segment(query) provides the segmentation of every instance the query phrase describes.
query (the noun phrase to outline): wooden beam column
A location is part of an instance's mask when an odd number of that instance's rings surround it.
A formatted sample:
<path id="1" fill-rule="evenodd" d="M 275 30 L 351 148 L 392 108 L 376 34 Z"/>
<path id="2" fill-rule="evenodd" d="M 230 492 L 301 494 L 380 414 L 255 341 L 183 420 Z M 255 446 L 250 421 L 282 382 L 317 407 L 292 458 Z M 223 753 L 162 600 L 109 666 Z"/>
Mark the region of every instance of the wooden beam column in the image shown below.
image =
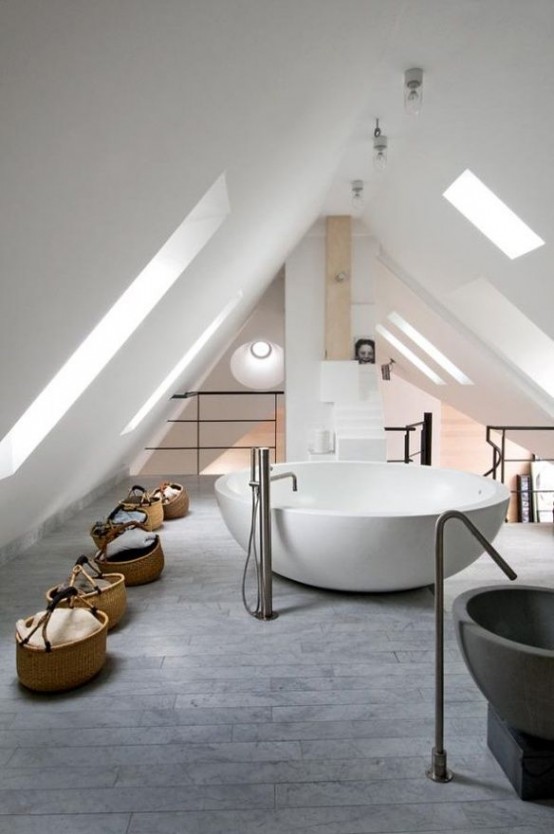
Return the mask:
<path id="1" fill-rule="evenodd" d="M 326 302 L 325 329 L 325 358 L 329 360 L 348 360 L 353 358 L 353 352 L 351 330 L 351 216 L 329 216 L 326 220 L 326 282 L 325 286 Z"/>

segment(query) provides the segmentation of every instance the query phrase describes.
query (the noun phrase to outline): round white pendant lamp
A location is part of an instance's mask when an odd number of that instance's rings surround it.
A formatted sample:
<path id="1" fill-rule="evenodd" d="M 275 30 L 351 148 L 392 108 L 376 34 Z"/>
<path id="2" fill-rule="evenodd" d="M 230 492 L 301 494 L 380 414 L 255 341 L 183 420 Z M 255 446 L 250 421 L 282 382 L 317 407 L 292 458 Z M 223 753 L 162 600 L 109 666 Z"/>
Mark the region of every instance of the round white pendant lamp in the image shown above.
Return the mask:
<path id="1" fill-rule="evenodd" d="M 230 369 L 235 379 L 244 386 L 256 390 L 264 390 L 273 388 L 281 383 L 284 378 L 284 350 L 278 345 L 263 339 L 259 339 L 241 345 L 232 354 L 230 362 Z"/>

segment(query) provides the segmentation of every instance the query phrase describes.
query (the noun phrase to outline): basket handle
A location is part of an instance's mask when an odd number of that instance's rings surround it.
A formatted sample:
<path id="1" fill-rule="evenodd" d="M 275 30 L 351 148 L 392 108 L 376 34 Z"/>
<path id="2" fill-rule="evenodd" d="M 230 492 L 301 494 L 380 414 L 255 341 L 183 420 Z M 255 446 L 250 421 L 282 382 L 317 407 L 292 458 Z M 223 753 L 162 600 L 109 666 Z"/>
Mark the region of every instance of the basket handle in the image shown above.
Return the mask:
<path id="1" fill-rule="evenodd" d="M 104 543 L 100 549 L 104 551 L 107 545 L 117 538 L 128 529 L 135 528 L 139 528 L 149 532 L 146 523 L 131 520 L 131 521 L 118 524 L 109 523 L 106 533 L 103 537 Z"/>
<path id="2" fill-rule="evenodd" d="M 56 593 L 46 608 L 46 614 L 50 615 L 62 600 L 77 597 L 79 598 L 80 602 L 89 608 L 94 615 L 97 611 L 97 608 L 87 600 L 82 592 L 73 585 L 69 585 Z M 73 606 L 70 602 L 70 607 L 74 607 Z"/>
<path id="3" fill-rule="evenodd" d="M 136 493 L 142 497 L 145 497 L 147 494 L 147 490 L 143 486 L 139 485 L 133 485 L 130 489 L 128 493 L 127 498 L 133 497 Z"/>
<path id="4" fill-rule="evenodd" d="M 116 533 L 110 539 L 106 539 L 99 551 L 99 555 L 96 557 L 97 561 L 105 561 L 106 553 L 108 544 L 127 530 L 136 528 L 144 530 L 146 532 L 151 532 L 145 523 L 132 520 L 131 521 L 116 525 L 112 525 L 113 531 Z"/>
<path id="5" fill-rule="evenodd" d="M 101 594 L 101 589 L 96 583 L 94 578 L 80 565 L 75 565 L 72 571 L 70 582 L 70 587 L 75 587 L 75 583 L 78 575 L 81 574 L 85 580 L 88 582 L 92 589 L 96 594 Z M 101 572 L 97 571 L 97 576 L 101 576 Z"/>
<path id="6" fill-rule="evenodd" d="M 52 648 L 50 641 L 48 639 L 46 629 L 52 613 L 56 607 L 62 600 L 77 596 L 78 592 L 75 587 L 69 586 L 56 593 L 48 605 L 44 614 L 25 638 L 19 639 L 22 646 L 27 645 L 30 639 L 40 627 L 42 630 L 42 636 L 46 652 L 51 652 Z"/>
<path id="7" fill-rule="evenodd" d="M 102 577 L 102 573 L 98 569 L 89 559 L 86 555 L 82 555 L 75 561 L 75 567 L 79 567 L 81 568 L 85 565 L 93 571 L 96 578 Z M 81 571 L 88 577 L 87 571 Z"/>
<path id="8" fill-rule="evenodd" d="M 141 522 L 134 520 L 129 520 L 131 521 L 120 523 L 122 524 L 113 525 L 114 529 L 118 530 L 118 535 L 124 532 L 128 529 L 138 528 L 142 529 L 147 532 L 150 532 L 147 527 L 146 523 Z"/>
<path id="9" fill-rule="evenodd" d="M 52 646 L 47 635 L 47 627 L 52 614 L 59 603 L 66 599 L 70 599 L 74 597 L 79 597 L 82 603 L 88 607 L 93 615 L 97 614 L 98 609 L 93 605 L 73 586 L 69 586 L 56 593 L 47 606 L 45 612 L 30 632 L 23 639 L 17 632 L 21 645 L 27 645 L 30 639 L 40 627 L 42 631 L 42 637 L 46 652 L 52 652 Z"/>
<path id="10" fill-rule="evenodd" d="M 123 507 L 127 509 L 130 503 L 134 509 L 144 506 L 149 506 L 152 500 L 151 495 L 145 488 L 139 485 L 134 485 L 129 491 L 126 498 L 122 503 Z"/>
<path id="11" fill-rule="evenodd" d="M 55 594 L 52 599 L 48 605 L 46 610 L 50 613 L 56 608 L 59 603 L 65 599 L 69 599 L 78 595 L 78 590 L 72 586 L 68 586 Z"/>
<path id="12" fill-rule="evenodd" d="M 114 524 L 124 523 L 122 522 L 114 522 L 114 517 L 121 511 L 126 513 L 131 512 L 142 512 L 146 519 L 149 517 L 146 509 L 144 509 L 144 504 L 131 504 L 125 499 L 117 504 L 116 506 L 108 516 L 104 522 L 97 522 L 102 525 L 104 528 L 113 526 Z"/>

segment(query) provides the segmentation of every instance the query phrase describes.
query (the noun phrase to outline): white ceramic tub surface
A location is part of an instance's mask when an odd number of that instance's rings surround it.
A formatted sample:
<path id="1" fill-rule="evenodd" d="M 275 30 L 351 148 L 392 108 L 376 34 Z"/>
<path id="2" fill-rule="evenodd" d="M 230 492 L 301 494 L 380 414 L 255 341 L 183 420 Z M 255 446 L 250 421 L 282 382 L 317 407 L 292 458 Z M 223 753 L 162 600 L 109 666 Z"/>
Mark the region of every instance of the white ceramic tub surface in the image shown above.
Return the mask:
<path id="1" fill-rule="evenodd" d="M 444 511 L 455 509 L 465 513 L 491 542 L 505 519 L 509 496 L 508 490 L 500 483 L 469 473 L 436 467 L 366 462 L 299 462 L 278 464 L 272 468 L 272 474 L 293 471 L 297 477 L 298 491 L 293 493 L 291 479 L 271 482 L 272 550 L 273 570 L 278 574 L 306 584 L 339 590 L 380 592 L 401 590 L 432 584 L 434 580 L 434 531 L 436 519 Z M 216 496 L 225 523 L 236 541 L 246 550 L 250 533 L 251 507 L 250 471 L 245 470 L 222 476 L 215 483 Z M 481 548 L 461 522 L 452 519 L 445 526 L 445 575 L 449 576 L 468 566 L 482 553 Z"/>

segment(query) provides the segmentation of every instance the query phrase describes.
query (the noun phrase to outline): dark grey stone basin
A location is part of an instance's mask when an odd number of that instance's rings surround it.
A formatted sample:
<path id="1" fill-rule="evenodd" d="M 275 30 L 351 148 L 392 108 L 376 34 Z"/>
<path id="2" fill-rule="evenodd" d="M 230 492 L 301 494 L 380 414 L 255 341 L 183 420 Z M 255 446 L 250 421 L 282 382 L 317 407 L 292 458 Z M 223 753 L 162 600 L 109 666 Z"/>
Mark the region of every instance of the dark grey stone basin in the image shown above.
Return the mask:
<path id="1" fill-rule="evenodd" d="M 540 738 L 554 740 L 554 589 L 520 585 L 508 586 L 502 585 L 477 588 L 463 593 L 454 600 L 452 611 L 458 644 L 470 673 L 483 694 L 499 715 L 513 728 Z"/>

